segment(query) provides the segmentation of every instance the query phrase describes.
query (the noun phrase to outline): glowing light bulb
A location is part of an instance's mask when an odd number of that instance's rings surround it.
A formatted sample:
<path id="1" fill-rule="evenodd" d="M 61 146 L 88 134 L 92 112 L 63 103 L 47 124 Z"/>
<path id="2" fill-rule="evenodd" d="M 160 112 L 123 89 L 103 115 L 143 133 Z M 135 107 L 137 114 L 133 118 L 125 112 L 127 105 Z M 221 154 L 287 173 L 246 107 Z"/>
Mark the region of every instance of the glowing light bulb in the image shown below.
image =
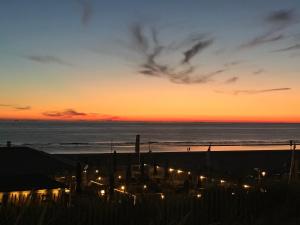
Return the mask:
<path id="1" fill-rule="evenodd" d="M 183 173 L 183 171 L 181 170 L 177 170 L 178 175 L 179 174 Z"/>

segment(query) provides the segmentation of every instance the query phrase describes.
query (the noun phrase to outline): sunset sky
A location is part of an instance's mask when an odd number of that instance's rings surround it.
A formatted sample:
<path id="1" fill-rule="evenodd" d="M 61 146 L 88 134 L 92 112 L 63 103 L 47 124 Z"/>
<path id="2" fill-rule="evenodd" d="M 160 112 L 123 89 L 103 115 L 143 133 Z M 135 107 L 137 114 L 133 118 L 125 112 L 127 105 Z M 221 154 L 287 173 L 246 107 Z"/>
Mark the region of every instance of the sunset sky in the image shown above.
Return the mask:
<path id="1" fill-rule="evenodd" d="M 86 120 L 196 121 L 300 122 L 300 0 L 206 0 L 128 0 L 124 1 L 84 0 L 2 0 L 0 4 L 0 119 Z"/>

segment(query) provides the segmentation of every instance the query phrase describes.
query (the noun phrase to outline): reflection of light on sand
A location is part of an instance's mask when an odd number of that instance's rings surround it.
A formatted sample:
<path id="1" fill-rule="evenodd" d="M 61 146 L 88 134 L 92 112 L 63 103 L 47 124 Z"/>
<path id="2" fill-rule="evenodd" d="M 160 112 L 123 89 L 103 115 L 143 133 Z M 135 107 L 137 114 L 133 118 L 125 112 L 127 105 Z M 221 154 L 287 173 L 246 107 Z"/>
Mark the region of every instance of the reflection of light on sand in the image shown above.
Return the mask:
<path id="1" fill-rule="evenodd" d="M 234 145 L 216 146 L 212 145 L 211 150 L 214 151 L 233 151 L 252 150 L 252 151 L 259 150 L 288 150 L 288 146 L 286 145 L 251 145 L 253 146 L 247 145 L 249 146 L 243 145 Z M 160 152 L 158 151 L 167 152 L 174 152 L 172 151 L 179 152 L 186 152 L 187 147 L 191 147 L 191 152 L 202 151 L 207 151 L 208 147 L 208 146 L 188 146 L 164 145 L 160 145 L 158 146 L 154 146 L 157 148 L 153 148 L 153 152 L 154 151 Z"/>
<path id="2" fill-rule="evenodd" d="M 199 145 L 192 143 L 189 145 L 185 143 L 174 143 L 171 142 L 167 143 L 152 143 L 151 148 L 152 152 L 186 152 L 189 147 L 191 152 L 203 151 L 207 151 L 208 145 Z M 278 145 L 266 144 L 258 145 L 260 144 L 248 145 L 216 145 L 212 144 L 211 149 L 213 151 L 238 151 L 249 150 L 253 151 L 258 150 L 289 150 L 289 145 Z M 77 154 L 82 153 L 82 154 L 89 153 L 109 153 L 109 147 L 105 146 L 93 145 L 95 146 L 69 146 L 68 150 L 66 148 L 59 150 L 52 151 L 54 150 L 52 149 L 47 152 L 58 154 L 59 153 Z M 116 145 L 113 148 L 118 152 L 132 152 L 134 146 L 130 144 L 127 145 L 125 144 Z M 148 144 L 141 144 L 141 152 L 148 152 Z M 43 150 L 47 151 L 47 149 L 41 149 Z"/>

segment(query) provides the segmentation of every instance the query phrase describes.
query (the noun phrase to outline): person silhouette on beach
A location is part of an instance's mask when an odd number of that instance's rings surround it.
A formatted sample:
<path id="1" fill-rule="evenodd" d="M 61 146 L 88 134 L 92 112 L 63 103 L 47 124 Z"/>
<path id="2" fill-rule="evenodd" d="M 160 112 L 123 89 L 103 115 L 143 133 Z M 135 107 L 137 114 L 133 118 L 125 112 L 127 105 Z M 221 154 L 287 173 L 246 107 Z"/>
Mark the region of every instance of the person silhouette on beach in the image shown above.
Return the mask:
<path id="1" fill-rule="evenodd" d="M 210 143 L 207 151 L 210 152 L 211 150 L 211 145 Z"/>

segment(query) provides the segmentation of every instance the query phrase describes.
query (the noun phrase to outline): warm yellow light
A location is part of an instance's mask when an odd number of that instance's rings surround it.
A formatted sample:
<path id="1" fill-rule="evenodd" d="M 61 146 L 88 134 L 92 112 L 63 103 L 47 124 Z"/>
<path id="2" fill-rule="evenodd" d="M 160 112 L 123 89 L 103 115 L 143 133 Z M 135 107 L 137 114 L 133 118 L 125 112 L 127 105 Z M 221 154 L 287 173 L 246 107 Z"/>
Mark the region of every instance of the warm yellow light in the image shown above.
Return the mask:
<path id="1" fill-rule="evenodd" d="M 222 179 L 220 181 L 221 184 L 224 184 L 226 181 Z"/>
<path id="2" fill-rule="evenodd" d="M 192 172 L 188 171 L 188 175 L 192 174 L 190 173 Z"/>
<path id="3" fill-rule="evenodd" d="M 119 174 L 118 179 L 122 179 L 122 176 L 120 175 Z"/>
<path id="4" fill-rule="evenodd" d="M 203 196 L 201 194 L 197 194 L 197 198 L 201 198 Z"/>
<path id="5" fill-rule="evenodd" d="M 65 193 L 70 193 L 70 189 L 66 188 L 65 189 Z"/>
<path id="6" fill-rule="evenodd" d="M 100 192 L 102 196 L 105 195 L 105 190 L 101 190 Z"/>
<path id="7" fill-rule="evenodd" d="M 245 184 L 242 186 L 246 189 L 249 189 L 251 187 L 249 185 Z"/>
<path id="8" fill-rule="evenodd" d="M 30 193 L 30 191 L 23 191 L 21 194 L 26 198 L 27 198 Z"/>
<path id="9" fill-rule="evenodd" d="M 83 173 L 87 173 L 87 170 L 83 170 Z"/>
<path id="10" fill-rule="evenodd" d="M 173 168 L 169 168 L 169 172 L 173 172 L 175 170 Z"/>
<path id="11" fill-rule="evenodd" d="M 3 195 L 4 195 L 1 191 L 0 194 L 0 203 L 2 203 L 3 199 Z"/>
<path id="12" fill-rule="evenodd" d="M 161 194 L 161 198 L 162 200 L 166 198 L 165 197 L 164 194 Z"/>
<path id="13" fill-rule="evenodd" d="M 125 190 L 125 186 L 123 184 L 121 187 L 122 192 L 123 191 Z"/>
<path id="14" fill-rule="evenodd" d="M 205 179 L 205 177 L 201 175 L 200 177 L 200 181 L 201 180 Z"/>
<path id="15" fill-rule="evenodd" d="M 59 189 L 53 189 L 52 192 L 53 195 L 57 196 L 59 193 Z"/>
<path id="16" fill-rule="evenodd" d="M 233 195 L 235 195 L 235 192 L 230 193 Z"/>
<path id="17" fill-rule="evenodd" d="M 95 173 L 99 173 L 99 172 L 98 168 L 96 171 L 95 169 Z"/>
<path id="18" fill-rule="evenodd" d="M 143 188 L 146 189 L 147 189 L 147 185 L 144 185 Z"/>
<path id="19" fill-rule="evenodd" d="M 263 177 L 266 176 L 266 172 L 265 171 L 261 171 L 263 172 L 261 173 Z"/>
<path id="20" fill-rule="evenodd" d="M 10 195 L 11 198 L 19 198 L 20 192 L 11 192 Z"/>
<path id="21" fill-rule="evenodd" d="M 178 175 L 179 174 L 183 173 L 183 171 L 181 170 L 177 170 Z"/>
<path id="22" fill-rule="evenodd" d="M 102 177 L 99 176 L 97 179 L 98 181 L 102 180 Z"/>
<path id="23" fill-rule="evenodd" d="M 45 189 L 40 189 L 42 190 L 37 190 L 37 193 L 42 195 L 46 194 L 47 190 Z"/>

